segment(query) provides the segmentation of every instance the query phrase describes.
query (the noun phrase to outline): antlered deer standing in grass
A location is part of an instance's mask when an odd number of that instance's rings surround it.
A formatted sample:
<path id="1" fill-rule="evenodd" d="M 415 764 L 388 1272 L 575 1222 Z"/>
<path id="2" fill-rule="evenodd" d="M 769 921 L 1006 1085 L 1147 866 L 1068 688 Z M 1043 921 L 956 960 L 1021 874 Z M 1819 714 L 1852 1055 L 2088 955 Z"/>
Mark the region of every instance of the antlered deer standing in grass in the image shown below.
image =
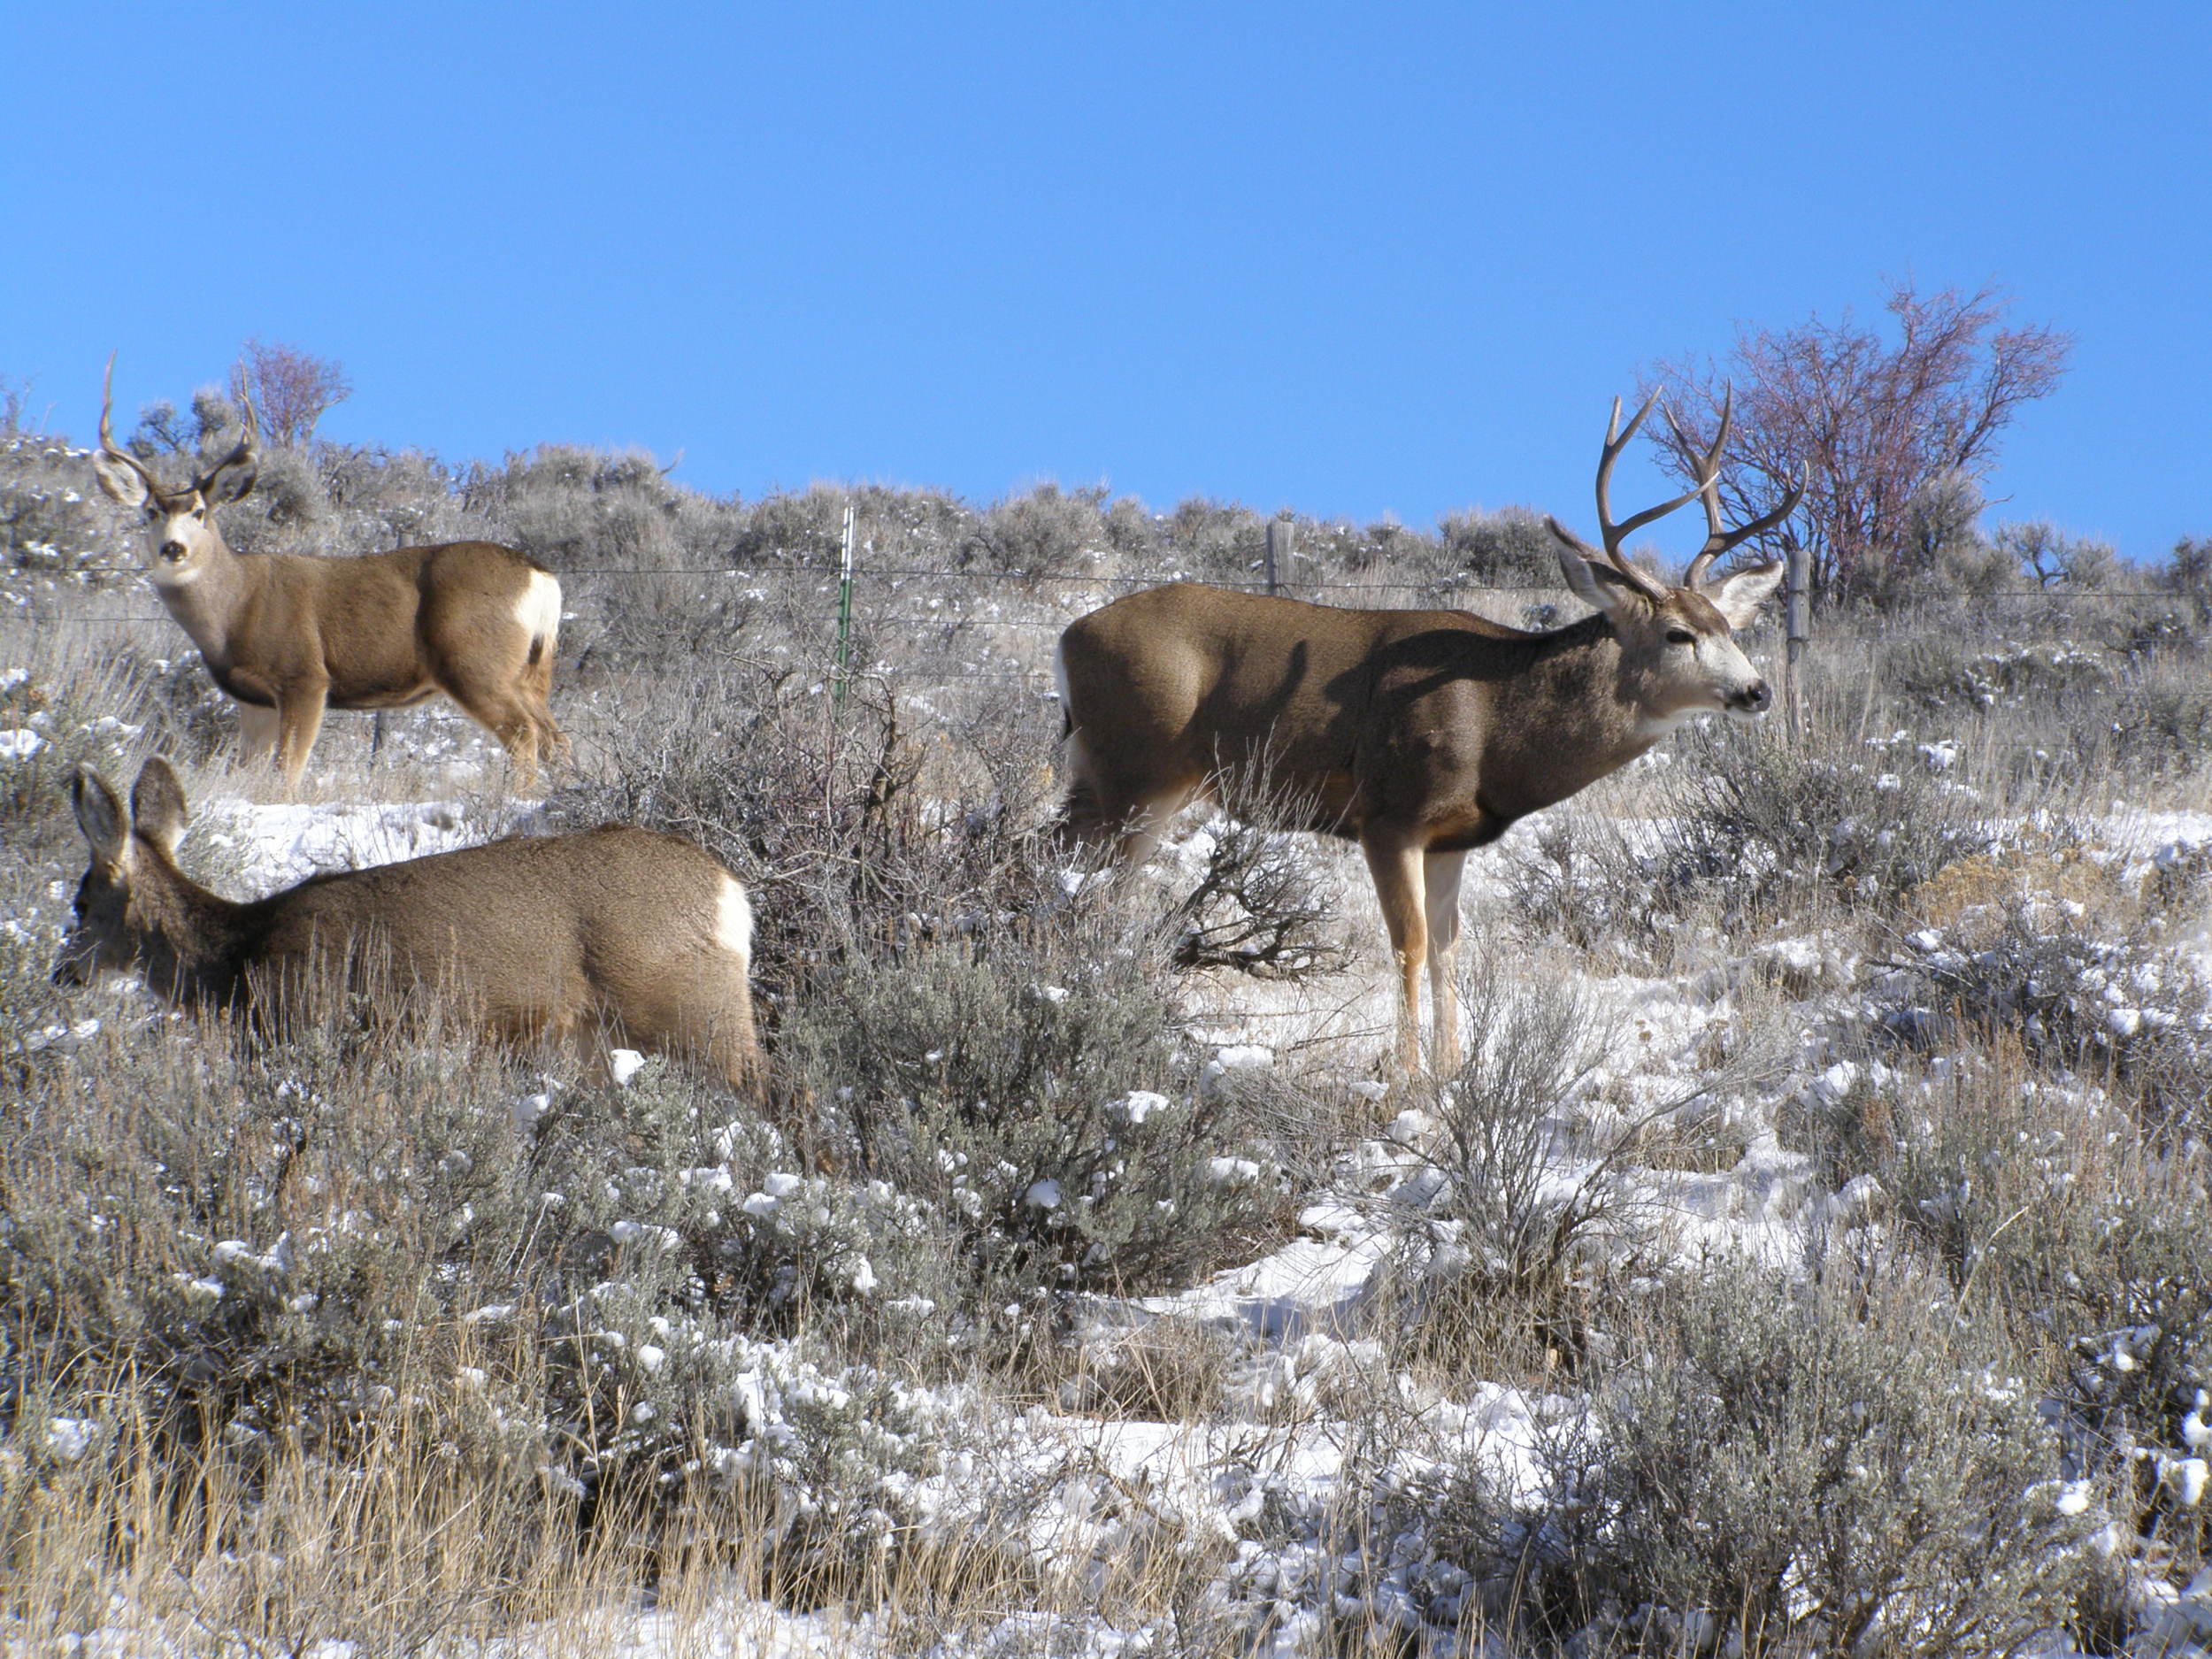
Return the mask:
<path id="1" fill-rule="evenodd" d="M 354 981 L 378 990 L 454 998 L 496 1039 L 620 1043 L 686 1057 L 742 1094 L 756 1087 L 758 1063 L 749 987 L 751 913 L 743 887 L 713 856 L 687 841 L 635 827 L 613 827 L 545 838 L 522 837 L 386 865 L 319 876 L 257 901 L 234 902 L 201 887 L 180 871 L 173 854 L 188 817 L 184 791 L 165 760 L 148 760 L 126 806 L 111 784 L 88 769 L 76 774 L 72 799 L 91 854 L 54 979 L 81 986 L 102 968 L 138 971 L 156 994 L 175 1003 L 234 1010 L 280 1033 L 311 994 Z"/>
<path id="2" fill-rule="evenodd" d="M 251 403 L 243 403 L 244 430 L 234 448 L 182 488 L 165 489 L 149 468 L 112 440 L 111 357 L 95 468 L 102 489 L 120 505 L 144 511 L 155 550 L 150 577 L 164 604 L 196 644 L 218 685 L 240 705 L 242 752 L 249 761 L 273 757 L 296 790 L 326 709 L 381 709 L 412 705 L 442 690 L 502 741 L 523 782 L 534 778 L 540 750 L 559 753 L 568 746 L 548 706 L 562 603 L 558 580 L 519 551 L 484 541 L 413 547 L 341 559 L 284 554 L 237 555 L 225 542 L 213 510 L 246 495 L 255 483 L 257 431 Z"/>
<path id="3" fill-rule="evenodd" d="M 1689 717 L 1709 711 L 1763 712 L 1770 688 L 1732 638 L 1781 580 L 1780 561 L 1709 578 L 1718 556 L 1780 523 L 1799 503 L 1801 482 L 1772 513 L 1733 529 L 1724 526 L 1717 492 L 1727 415 L 1690 491 L 1615 524 L 1608 490 L 1613 465 L 1653 406 L 1648 401 L 1622 431 L 1617 398 L 1595 479 L 1602 553 L 1548 518 L 1567 585 L 1598 613 L 1551 632 L 1525 632 L 1460 611 L 1342 609 L 1183 583 L 1138 592 L 1083 617 L 1063 632 L 1057 654 L 1071 775 L 1064 822 L 1079 841 L 1114 841 L 1127 863 L 1148 855 L 1164 822 L 1221 777 L 1257 778 L 1269 795 L 1296 803 L 1293 826 L 1356 841 L 1371 872 L 1402 981 L 1399 1058 L 1409 1070 L 1418 1064 L 1420 976 L 1425 963 L 1433 1002 L 1432 1063 L 1450 1069 L 1460 1057 L 1454 977 L 1463 859 L 1525 815 L 1559 802 L 1642 754 Z M 1709 533 L 1679 587 L 1669 588 L 1636 567 L 1622 550 L 1628 535 L 1695 498 L 1703 498 Z"/>

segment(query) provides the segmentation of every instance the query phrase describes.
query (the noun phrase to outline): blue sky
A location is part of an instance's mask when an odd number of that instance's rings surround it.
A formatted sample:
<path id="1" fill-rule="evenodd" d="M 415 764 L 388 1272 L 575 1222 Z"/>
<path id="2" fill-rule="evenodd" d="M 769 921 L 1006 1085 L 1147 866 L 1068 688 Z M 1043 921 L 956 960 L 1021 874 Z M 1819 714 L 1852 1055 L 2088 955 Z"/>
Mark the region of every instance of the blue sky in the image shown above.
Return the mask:
<path id="1" fill-rule="evenodd" d="M 941 486 L 981 500 L 1046 479 L 1136 494 L 1162 509 L 1189 495 L 1421 525 L 1455 507 L 1531 503 L 1584 525 L 1607 402 L 1654 358 L 1725 351 L 1736 326 L 1878 311 L 1884 278 L 2009 289 L 2018 315 L 2077 336 L 2073 370 L 2008 438 L 1994 517 L 2047 517 L 2147 559 L 2212 526 L 2204 411 L 2212 370 L 2212 7 L 2193 4 L 1294 5 L 495 6 L 391 1 L 371 5 L 10 6 L 0 24 L 0 80 L 12 120 L 0 186 L 11 245 L 0 269 L 0 373 L 33 380 L 33 405 L 88 435 L 111 348 L 122 412 L 216 379 L 248 334 L 341 359 L 358 388 L 324 435 L 482 457 L 556 440 L 684 451 L 685 482 L 749 495 L 826 478 Z M 1656 480 L 1623 472 L 1624 503 Z"/>

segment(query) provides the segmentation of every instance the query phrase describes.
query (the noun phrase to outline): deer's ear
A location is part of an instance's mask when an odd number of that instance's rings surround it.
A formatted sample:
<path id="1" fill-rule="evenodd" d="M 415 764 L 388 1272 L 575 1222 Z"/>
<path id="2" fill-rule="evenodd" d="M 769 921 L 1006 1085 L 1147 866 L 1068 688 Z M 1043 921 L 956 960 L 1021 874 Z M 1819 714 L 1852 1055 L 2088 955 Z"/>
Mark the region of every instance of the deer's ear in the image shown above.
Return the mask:
<path id="1" fill-rule="evenodd" d="M 72 780 L 72 802 L 77 820 L 96 859 L 113 866 L 123 863 L 130 833 L 130 818 L 115 789 L 92 769 L 81 767 Z"/>
<path id="2" fill-rule="evenodd" d="M 1786 569 L 1785 561 L 1776 560 L 1765 565 L 1736 571 L 1703 588 L 1706 596 L 1733 629 L 1742 629 L 1755 618 L 1759 608 L 1779 586 Z"/>
<path id="3" fill-rule="evenodd" d="M 159 755 L 147 759 L 133 790 L 131 812 L 137 833 L 172 855 L 188 821 L 188 810 L 185 793 L 171 765 Z"/>
<path id="4" fill-rule="evenodd" d="M 128 465 L 103 454 L 96 454 L 93 458 L 96 480 L 102 489 L 111 500 L 127 508 L 135 509 L 144 506 L 150 493 L 144 477 Z"/>
<path id="5" fill-rule="evenodd" d="M 1562 572 L 1568 587 L 1584 602 L 1612 617 L 1618 615 L 1640 596 L 1633 586 L 1607 565 L 1587 557 L 1563 536 L 1557 551 Z"/>

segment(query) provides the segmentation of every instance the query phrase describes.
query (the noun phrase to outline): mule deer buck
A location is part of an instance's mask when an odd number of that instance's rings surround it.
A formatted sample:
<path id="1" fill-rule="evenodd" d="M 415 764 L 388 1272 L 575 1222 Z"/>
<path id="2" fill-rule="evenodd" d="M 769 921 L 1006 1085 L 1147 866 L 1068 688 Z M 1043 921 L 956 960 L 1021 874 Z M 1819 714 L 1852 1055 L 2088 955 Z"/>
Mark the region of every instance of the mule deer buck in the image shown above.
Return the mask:
<path id="1" fill-rule="evenodd" d="M 1460 1059 L 1454 982 L 1463 860 L 1524 816 L 1557 803 L 1634 759 L 1692 716 L 1710 711 L 1763 712 L 1770 690 L 1732 638 L 1781 580 L 1780 561 L 1711 577 L 1718 556 L 1782 522 L 1801 499 L 1801 480 L 1774 511 L 1734 529 L 1723 526 L 1717 488 L 1728 411 L 1689 491 L 1616 524 L 1608 495 L 1612 466 L 1656 401 L 1655 396 L 1621 430 L 1616 399 L 1595 480 L 1601 553 L 1548 518 L 1567 585 L 1597 613 L 1550 632 L 1526 632 L 1456 610 L 1351 610 L 1182 583 L 1137 592 L 1079 618 L 1063 633 L 1056 655 L 1071 771 L 1063 826 L 1078 841 L 1113 842 L 1125 864 L 1149 855 L 1165 821 L 1225 776 L 1263 776 L 1277 797 L 1302 803 L 1287 826 L 1356 841 L 1372 875 L 1401 981 L 1398 1058 L 1409 1071 L 1419 1064 L 1420 976 L 1425 964 L 1433 1005 L 1432 1063 L 1448 1070 Z M 1664 586 L 1630 562 L 1622 548 L 1632 533 L 1701 497 L 1709 531 L 1679 588 Z"/>
<path id="2" fill-rule="evenodd" d="M 235 447 L 181 488 L 165 488 L 147 466 L 112 440 L 110 357 L 95 470 L 102 489 L 121 506 L 144 511 L 154 549 L 150 577 L 165 606 L 198 647 L 217 685 L 240 705 L 242 756 L 250 762 L 273 757 L 296 791 L 326 709 L 375 710 L 412 705 L 442 690 L 501 741 L 524 784 L 534 779 L 539 754 L 568 748 L 548 705 L 563 597 L 557 579 L 518 550 L 483 541 L 413 547 L 346 558 L 233 552 L 214 519 L 214 509 L 246 495 L 256 480 L 257 429 L 251 403 L 242 398 L 245 427 Z"/>
<path id="3" fill-rule="evenodd" d="M 741 885 L 703 849 L 658 832 L 618 826 L 550 837 L 521 837 L 376 867 L 323 875 L 254 902 L 227 901 L 181 872 L 174 854 L 188 818 L 185 793 L 168 763 L 157 757 L 144 764 L 127 807 L 105 779 L 82 769 L 73 781 L 73 807 L 91 855 L 53 979 L 61 985 L 85 985 L 101 968 L 139 972 L 154 993 L 173 1003 L 233 1010 L 281 1034 L 310 993 L 347 984 L 456 999 L 494 1037 L 508 1041 L 616 1042 L 684 1057 L 743 1094 L 755 1089 L 759 1070 L 749 987 L 751 912 Z"/>

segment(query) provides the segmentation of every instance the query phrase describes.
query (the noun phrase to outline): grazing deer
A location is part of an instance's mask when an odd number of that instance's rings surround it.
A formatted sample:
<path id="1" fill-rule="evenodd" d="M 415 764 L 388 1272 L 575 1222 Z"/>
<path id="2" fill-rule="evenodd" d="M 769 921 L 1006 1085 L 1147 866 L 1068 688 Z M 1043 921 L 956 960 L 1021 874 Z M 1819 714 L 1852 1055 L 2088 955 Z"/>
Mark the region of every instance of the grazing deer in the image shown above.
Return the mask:
<path id="1" fill-rule="evenodd" d="M 1782 522 L 1801 498 L 1801 482 L 1772 513 L 1732 530 L 1723 526 L 1717 489 L 1728 413 L 1690 491 L 1616 525 L 1609 513 L 1609 473 L 1655 397 L 1621 430 L 1617 398 L 1595 480 L 1602 553 L 1549 519 L 1567 585 L 1598 613 L 1551 632 L 1524 632 L 1459 610 L 1347 610 L 1183 583 L 1134 593 L 1078 619 L 1063 633 L 1056 655 L 1071 774 L 1063 826 L 1078 841 L 1113 841 L 1125 864 L 1148 856 L 1165 821 L 1223 776 L 1259 776 L 1298 805 L 1289 826 L 1356 841 L 1372 874 L 1402 983 L 1398 1056 L 1409 1071 L 1419 1062 L 1419 979 L 1425 962 L 1434 1005 L 1432 1062 L 1446 1070 L 1459 1064 L 1455 970 L 1464 856 L 1498 839 L 1517 818 L 1559 802 L 1642 754 L 1690 717 L 1709 711 L 1763 712 L 1770 687 L 1731 638 L 1780 581 L 1779 561 L 1708 580 L 1719 555 Z M 1703 498 L 1709 534 L 1678 588 L 1656 581 L 1624 557 L 1625 537 L 1694 498 Z"/>
<path id="2" fill-rule="evenodd" d="M 213 509 L 247 495 L 257 478 L 257 424 L 250 403 L 242 401 L 245 429 L 234 448 L 180 489 L 165 489 L 147 466 L 112 440 L 111 356 L 94 465 L 102 489 L 119 504 L 145 512 L 155 552 L 149 575 L 164 604 L 198 647 L 217 685 L 240 704 L 242 756 L 249 761 L 274 757 L 295 791 L 327 708 L 380 709 L 412 705 L 442 690 L 501 741 L 525 784 L 534 778 L 540 750 L 558 753 L 569 747 L 548 707 L 562 600 L 558 580 L 519 551 L 480 541 L 408 548 L 346 558 L 233 552 L 214 520 Z"/>
<path id="3" fill-rule="evenodd" d="M 454 996 L 497 1039 L 618 1043 L 684 1056 L 744 1094 L 754 1090 L 759 1069 L 749 989 L 751 912 L 742 887 L 713 856 L 692 843 L 645 829 L 618 826 L 544 838 L 521 837 L 376 867 L 319 876 L 255 902 L 225 900 L 184 876 L 173 856 L 188 816 L 184 792 L 168 763 L 155 757 L 141 771 L 127 809 L 108 781 L 85 768 L 73 780 L 73 805 L 91 855 L 53 979 L 82 986 L 100 969 L 134 970 L 167 1002 L 246 1012 L 269 1032 L 282 1033 L 304 993 L 366 973 L 373 988 Z"/>

